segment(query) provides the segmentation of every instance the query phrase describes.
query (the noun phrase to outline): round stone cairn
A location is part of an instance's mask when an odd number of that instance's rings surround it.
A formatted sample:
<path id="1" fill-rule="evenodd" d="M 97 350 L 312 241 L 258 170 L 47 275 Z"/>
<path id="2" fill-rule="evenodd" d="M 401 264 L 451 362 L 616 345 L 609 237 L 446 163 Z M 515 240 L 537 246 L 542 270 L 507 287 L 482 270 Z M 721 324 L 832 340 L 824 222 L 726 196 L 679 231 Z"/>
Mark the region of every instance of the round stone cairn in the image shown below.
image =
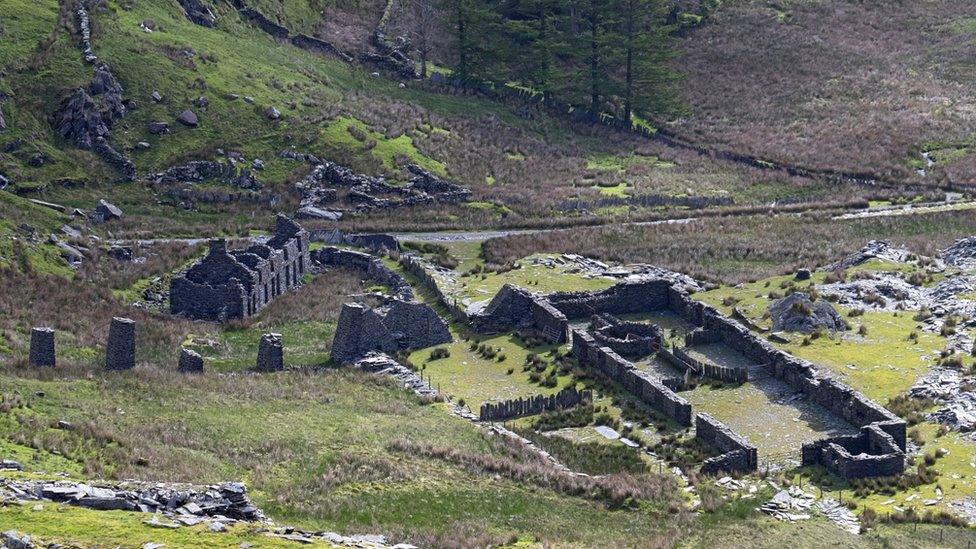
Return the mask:
<path id="1" fill-rule="evenodd" d="M 282 336 L 279 334 L 269 333 L 262 336 L 260 342 L 257 360 L 257 370 L 261 372 L 272 372 L 284 370 Z"/>
<path id="2" fill-rule="evenodd" d="M 201 355 L 189 349 L 183 348 L 182 347 L 179 359 L 179 371 L 185 373 L 204 373 L 204 360 Z"/>
<path id="3" fill-rule="evenodd" d="M 43 327 L 34 327 L 31 332 L 30 346 L 29 351 L 29 365 L 34 366 L 55 366 L 56 362 L 55 355 L 55 334 L 53 328 Z"/>
<path id="4" fill-rule="evenodd" d="M 135 367 L 135 322 L 129 318 L 114 317 L 111 322 L 106 351 L 106 368 L 110 370 L 127 370 Z"/>

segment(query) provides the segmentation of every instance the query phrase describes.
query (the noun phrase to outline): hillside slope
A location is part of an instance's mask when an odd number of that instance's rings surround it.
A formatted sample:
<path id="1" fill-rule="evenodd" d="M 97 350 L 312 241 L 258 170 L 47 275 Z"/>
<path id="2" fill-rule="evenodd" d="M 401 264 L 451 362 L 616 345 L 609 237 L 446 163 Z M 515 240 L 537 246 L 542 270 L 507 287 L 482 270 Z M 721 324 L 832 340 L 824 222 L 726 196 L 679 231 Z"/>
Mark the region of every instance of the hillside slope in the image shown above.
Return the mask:
<path id="1" fill-rule="evenodd" d="M 374 76 L 372 68 L 299 48 L 264 32 L 226 2 L 213 3 L 216 21 L 212 28 L 192 23 L 175 1 L 155 0 L 98 2 L 90 9 L 93 51 L 119 81 L 127 114 L 112 125 L 109 143 L 132 160 L 140 181 L 153 173 L 193 160 L 226 161 L 231 154 L 244 158 L 243 167 L 260 158 L 265 168 L 255 175 L 265 189 L 250 201 L 200 200 L 191 204 L 168 189 L 142 183 L 119 185 L 120 175 L 91 151 L 82 150 L 56 133 L 53 123 L 62 100 L 79 88 L 89 88 L 94 70 L 84 61 L 72 2 L 3 0 L 6 40 L 0 45 L 7 130 L 0 132 L 0 169 L 19 192 L 74 207 L 90 208 L 99 198 L 109 198 L 130 215 L 115 228 L 116 234 L 144 234 L 148 223 L 156 234 L 200 234 L 206 226 L 232 233 L 266 225 L 270 210 L 293 210 L 298 203 L 293 184 L 312 167 L 278 156 L 287 147 L 395 181 L 406 181 L 404 166 L 413 162 L 473 189 L 471 204 L 422 206 L 343 219 L 338 225 L 407 229 L 416 228 L 522 225 L 574 219 L 656 215 L 685 208 L 699 199 L 744 205 L 779 201 L 813 201 L 862 195 L 863 189 L 796 178 L 783 173 L 724 162 L 642 138 L 554 117 L 536 106 L 504 104 L 478 96 L 446 92 L 427 83 Z M 372 2 L 328 6 L 299 0 L 257 3 L 273 20 L 342 44 L 344 18 L 372 22 L 380 13 Z M 198 116 L 198 127 L 186 128 L 175 120 L 187 108 Z M 195 184 L 197 191 L 225 194 L 236 190 L 226 185 Z M 154 136 L 148 129 L 153 122 L 168 123 L 169 133 Z M 336 29 L 310 23 L 322 11 Z M 266 115 L 271 107 L 282 113 L 276 121 Z"/>
<path id="2" fill-rule="evenodd" d="M 735 0 L 715 10 L 705 24 L 684 39 L 675 66 L 684 73 L 683 91 L 689 112 L 687 118 L 675 122 L 676 129 L 697 139 L 770 158 L 819 168 L 872 172 L 908 182 L 972 184 L 976 175 L 972 146 L 976 125 L 972 104 L 976 96 L 972 53 L 976 45 L 976 5 L 962 0 L 939 0 L 896 4 L 834 0 L 776 2 Z M 930 151 L 934 166 L 928 166 L 921 153 Z M 923 177 L 916 170 L 924 168 L 927 173 Z"/>

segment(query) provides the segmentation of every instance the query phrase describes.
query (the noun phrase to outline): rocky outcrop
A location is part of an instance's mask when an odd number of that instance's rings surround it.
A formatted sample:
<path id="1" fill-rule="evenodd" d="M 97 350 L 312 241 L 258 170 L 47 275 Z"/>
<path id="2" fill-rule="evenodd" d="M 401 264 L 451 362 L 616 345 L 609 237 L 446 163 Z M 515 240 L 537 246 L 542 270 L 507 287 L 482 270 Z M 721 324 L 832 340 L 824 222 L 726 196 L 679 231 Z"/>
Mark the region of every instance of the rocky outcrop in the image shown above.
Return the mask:
<path id="1" fill-rule="evenodd" d="M 196 488 L 185 485 L 167 485 L 160 483 L 140 483 L 128 482 L 115 485 L 100 483 L 96 485 L 71 481 L 1 480 L 0 485 L 0 496 L 10 496 L 27 501 L 49 501 L 96 510 L 118 510 L 148 513 L 163 513 L 172 517 L 185 516 L 202 517 L 227 517 L 234 520 L 254 521 L 264 520 L 264 514 L 247 498 L 245 485 L 238 483 L 226 483 L 214 486 Z"/>
<path id="2" fill-rule="evenodd" d="M 976 269 L 976 236 L 971 236 L 966 238 L 958 240 L 940 254 L 942 259 L 947 263 L 956 267 L 964 269 Z"/>
<path id="3" fill-rule="evenodd" d="M 103 199 L 101 199 L 95 209 L 94 216 L 100 223 L 123 218 L 123 213 L 121 209 Z"/>
<path id="4" fill-rule="evenodd" d="M 122 97 L 123 88 L 107 65 L 103 63 L 99 63 L 95 68 L 94 76 L 89 88 L 93 97 L 101 96 L 104 105 L 107 122 L 110 124 L 125 116 L 126 112 Z"/>
<path id="5" fill-rule="evenodd" d="M 198 25 L 211 28 L 215 26 L 217 17 L 212 9 L 201 0 L 180 0 L 180 3 L 188 20 Z"/>
<path id="6" fill-rule="evenodd" d="M 299 210 L 305 218 L 340 219 L 344 210 L 331 205 L 338 199 L 337 189 L 346 189 L 345 196 L 357 212 L 439 203 L 455 203 L 471 200 L 471 191 L 465 187 L 446 181 L 415 165 L 407 166 L 412 176 L 407 186 L 390 185 L 383 178 L 359 174 L 348 168 L 329 161 L 321 161 L 317 156 L 286 150 L 280 153 L 280 157 L 309 162 L 315 164 L 311 172 L 296 183 L 295 189 L 302 198 Z"/>
<path id="7" fill-rule="evenodd" d="M 837 262 L 827 265 L 819 270 L 831 272 L 844 270 L 864 263 L 874 259 L 878 259 L 886 261 L 899 262 L 906 261 L 910 254 L 905 250 L 892 247 L 887 241 L 872 240 L 863 248 L 859 251 Z"/>
<path id="8" fill-rule="evenodd" d="M 431 307 L 421 303 L 394 299 L 375 310 L 361 304 L 345 304 L 341 312 L 332 347 L 332 358 L 335 362 L 343 364 L 355 362 L 371 351 L 392 352 L 419 349 L 452 342 L 452 337 L 446 324 Z"/>
<path id="9" fill-rule="evenodd" d="M 823 300 L 811 301 L 809 295 L 803 292 L 796 292 L 786 297 L 775 301 L 769 306 L 769 312 L 773 322 L 772 330 L 789 332 L 812 333 L 820 329 L 825 329 L 833 332 L 846 330 L 847 326 L 845 321 L 829 302 Z"/>
<path id="10" fill-rule="evenodd" d="M 122 174 L 125 180 L 130 181 L 136 179 L 136 169 L 131 160 L 111 146 L 108 140 L 110 133 L 109 126 L 127 113 L 121 97 L 122 88 L 105 64 L 99 64 L 96 68 L 89 95 L 84 89 L 79 88 L 64 98 L 54 116 L 53 125 L 58 133 L 79 148 L 93 150 L 104 161 Z M 98 97 L 102 103 L 101 107 L 92 96 Z"/>
<path id="11" fill-rule="evenodd" d="M 177 118 L 177 121 L 185 126 L 192 128 L 198 127 L 199 123 L 199 118 L 191 109 L 183 110 Z"/>
<path id="12" fill-rule="evenodd" d="M 109 130 L 96 103 L 84 89 L 78 88 L 62 101 L 55 118 L 55 128 L 62 137 L 71 142 L 76 146 L 83 149 L 91 149 L 98 138 L 103 138 L 109 135 Z"/>

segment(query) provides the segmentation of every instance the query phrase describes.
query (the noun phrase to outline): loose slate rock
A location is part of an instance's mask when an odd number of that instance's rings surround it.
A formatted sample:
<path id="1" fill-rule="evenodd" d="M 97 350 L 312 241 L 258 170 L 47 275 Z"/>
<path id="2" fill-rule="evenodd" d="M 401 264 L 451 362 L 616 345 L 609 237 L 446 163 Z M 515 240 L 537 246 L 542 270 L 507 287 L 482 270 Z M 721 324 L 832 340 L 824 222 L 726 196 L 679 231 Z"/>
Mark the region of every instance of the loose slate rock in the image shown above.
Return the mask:
<path id="1" fill-rule="evenodd" d="M 281 116 L 280 111 L 273 106 L 267 108 L 265 113 L 268 118 L 272 120 L 278 120 Z"/>
<path id="2" fill-rule="evenodd" d="M 149 124 L 148 130 L 150 134 L 155 135 L 159 135 L 169 133 L 169 127 L 168 123 L 155 121 Z"/>
<path id="3" fill-rule="evenodd" d="M 186 109 L 178 116 L 177 121 L 184 125 L 188 127 L 195 128 L 199 125 L 199 120 L 196 114 L 192 110 Z"/>
<path id="4" fill-rule="evenodd" d="M 101 199 L 95 210 L 96 217 L 103 221 L 108 221 L 116 219 L 120 219 L 123 217 L 123 213 L 121 209 L 103 199 Z"/>

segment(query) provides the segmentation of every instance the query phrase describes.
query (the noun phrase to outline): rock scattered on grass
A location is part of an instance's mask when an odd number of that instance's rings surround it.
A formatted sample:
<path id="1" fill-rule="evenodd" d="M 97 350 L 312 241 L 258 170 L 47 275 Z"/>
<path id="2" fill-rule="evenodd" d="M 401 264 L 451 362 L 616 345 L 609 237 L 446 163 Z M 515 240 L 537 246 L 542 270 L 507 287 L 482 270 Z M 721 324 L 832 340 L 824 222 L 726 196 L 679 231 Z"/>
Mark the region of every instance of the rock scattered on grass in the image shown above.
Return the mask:
<path id="1" fill-rule="evenodd" d="M 789 332 L 812 333 L 822 328 L 831 331 L 842 331 L 848 329 L 845 321 L 829 302 L 823 300 L 811 301 L 809 295 L 803 292 L 796 292 L 786 297 L 775 301 L 768 308 L 773 321 L 773 332 Z"/>

